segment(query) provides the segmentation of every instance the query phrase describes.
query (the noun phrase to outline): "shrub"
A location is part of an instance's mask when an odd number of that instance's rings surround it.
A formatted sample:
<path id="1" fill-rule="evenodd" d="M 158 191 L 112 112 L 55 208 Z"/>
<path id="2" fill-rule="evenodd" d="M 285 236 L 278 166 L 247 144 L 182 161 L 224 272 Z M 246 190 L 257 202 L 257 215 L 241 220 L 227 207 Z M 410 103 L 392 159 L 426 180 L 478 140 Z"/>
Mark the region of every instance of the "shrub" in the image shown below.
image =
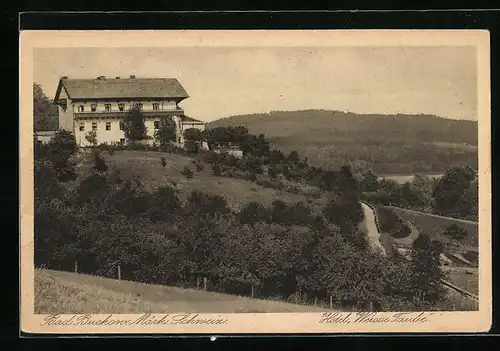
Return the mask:
<path id="1" fill-rule="evenodd" d="M 217 162 L 218 158 L 219 158 L 219 154 L 213 151 L 206 151 L 202 153 L 202 160 L 207 163 L 213 164 L 213 163 Z"/>
<path id="2" fill-rule="evenodd" d="M 152 198 L 152 202 L 151 207 L 149 210 L 149 216 L 152 221 L 172 221 L 176 214 L 180 214 L 181 206 L 180 200 L 178 198 L 175 194 L 175 192 L 172 187 L 164 186 L 159 188 L 153 193 Z"/>
<path id="3" fill-rule="evenodd" d="M 464 229 L 455 224 L 451 224 L 450 226 L 446 227 L 444 234 L 456 240 L 461 240 L 467 237 L 468 236 L 468 232 Z"/>
<path id="4" fill-rule="evenodd" d="M 106 178 L 102 176 L 97 174 L 93 174 L 86 178 L 81 182 L 77 188 L 77 193 L 78 199 L 82 202 L 90 202 L 96 204 L 101 203 L 106 197 L 110 189 L 109 183 Z"/>
<path id="5" fill-rule="evenodd" d="M 103 157 L 101 155 L 99 151 L 95 151 L 94 154 L 94 164 L 92 168 L 94 170 L 98 172 L 107 172 L 108 168 Z"/>
<path id="6" fill-rule="evenodd" d="M 197 173 L 198 172 L 200 172 L 204 170 L 204 164 L 200 162 L 196 162 L 195 165 Z"/>
<path id="7" fill-rule="evenodd" d="M 259 221 L 270 222 L 271 220 L 271 213 L 266 207 L 259 203 L 255 202 L 250 202 L 244 207 L 240 211 L 238 216 L 241 224 L 251 224 L 255 223 Z"/>
<path id="8" fill-rule="evenodd" d="M 180 173 L 182 174 L 187 178 L 185 179 L 189 179 L 193 178 L 194 174 L 192 170 L 188 167 L 190 166 L 185 166 L 182 172 Z"/>
<path id="9" fill-rule="evenodd" d="M 208 195 L 198 191 L 193 191 L 187 201 L 187 210 L 192 214 L 201 216 L 217 214 L 226 214 L 230 212 L 229 208 L 226 201 L 224 197 L 216 195 Z"/>
<path id="10" fill-rule="evenodd" d="M 222 168 L 219 164 L 215 163 L 217 164 L 214 164 L 212 168 L 213 174 L 213 175 L 218 176 L 222 176 L 223 169 Z"/>

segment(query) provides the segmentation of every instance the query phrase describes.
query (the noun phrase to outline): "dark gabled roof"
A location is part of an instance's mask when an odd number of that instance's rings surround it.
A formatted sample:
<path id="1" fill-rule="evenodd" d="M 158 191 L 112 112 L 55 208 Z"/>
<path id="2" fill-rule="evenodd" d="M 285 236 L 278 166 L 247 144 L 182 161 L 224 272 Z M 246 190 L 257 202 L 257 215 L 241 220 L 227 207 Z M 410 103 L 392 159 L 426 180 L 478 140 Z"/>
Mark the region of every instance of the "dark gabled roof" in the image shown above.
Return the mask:
<path id="1" fill-rule="evenodd" d="M 187 122 L 202 123 L 206 123 L 202 121 L 201 121 L 185 115 L 182 115 L 181 118 L 183 122 Z"/>
<path id="2" fill-rule="evenodd" d="M 54 100 L 58 100 L 61 89 L 65 89 L 68 95 L 72 99 L 92 99 L 121 98 L 125 99 L 138 98 L 165 98 L 184 99 L 190 97 L 176 78 L 110 78 L 82 79 L 74 79 L 64 77 L 60 79 Z"/>

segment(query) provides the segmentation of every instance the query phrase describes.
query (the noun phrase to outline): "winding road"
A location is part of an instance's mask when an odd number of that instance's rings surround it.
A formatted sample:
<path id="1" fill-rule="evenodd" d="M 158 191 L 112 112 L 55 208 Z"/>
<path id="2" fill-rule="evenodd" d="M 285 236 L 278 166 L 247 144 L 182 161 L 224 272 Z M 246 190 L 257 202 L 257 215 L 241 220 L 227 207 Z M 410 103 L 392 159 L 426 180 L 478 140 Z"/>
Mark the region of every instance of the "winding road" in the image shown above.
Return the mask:
<path id="1" fill-rule="evenodd" d="M 385 250 L 380 241 L 380 233 L 376 222 L 374 210 L 370 206 L 363 202 L 361 203 L 364 215 L 364 224 L 369 241 L 372 246 L 375 250 L 380 251 L 383 255 L 387 254 Z"/>

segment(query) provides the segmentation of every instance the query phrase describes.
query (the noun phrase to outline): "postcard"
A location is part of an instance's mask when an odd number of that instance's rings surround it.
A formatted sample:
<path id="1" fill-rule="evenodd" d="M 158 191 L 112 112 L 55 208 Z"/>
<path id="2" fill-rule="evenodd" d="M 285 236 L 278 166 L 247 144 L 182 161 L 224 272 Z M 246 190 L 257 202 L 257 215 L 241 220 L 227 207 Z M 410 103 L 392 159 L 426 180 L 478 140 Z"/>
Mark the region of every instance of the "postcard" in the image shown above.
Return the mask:
<path id="1" fill-rule="evenodd" d="M 477 30 L 273 30 L 225 31 L 168 30 L 164 31 L 21 31 L 20 36 L 20 229 L 21 331 L 32 334 L 258 334 L 394 332 L 486 332 L 492 323 L 490 67 L 489 31 Z"/>

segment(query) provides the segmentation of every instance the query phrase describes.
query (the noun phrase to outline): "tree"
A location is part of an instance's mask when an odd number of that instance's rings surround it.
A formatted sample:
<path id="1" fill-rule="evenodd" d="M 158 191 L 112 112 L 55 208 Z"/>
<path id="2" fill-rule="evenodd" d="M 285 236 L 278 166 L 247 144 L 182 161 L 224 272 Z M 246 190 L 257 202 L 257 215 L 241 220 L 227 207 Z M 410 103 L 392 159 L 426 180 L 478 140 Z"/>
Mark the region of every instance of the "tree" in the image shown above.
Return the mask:
<path id="1" fill-rule="evenodd" d="M 44 93 L 40 85 L 34 82 L 33 87 L 33 97 L 34 119 L 34 131 L 43 131 L 58 130 L 58 111 L 57 106 L 52 104 L 48 97 Z"/>
<path id="2" fill-rule="evenodd" d="M 174 189 L 168 186 L 162 186 L 155 191 L 152 196 L 152 202 L 151 207 L 149 210 L 149 215 L 150 219 L 154 222 L 159 221 L 171 221 L 174 219 L 175 215 L 180 214 L 181 206 L 180 201 L 176 195 Z"/>
<path id="3" fill-rule="evenodd" d="M 447 170 L 444 175 L 439 181 L 433 193 L 433 196 L 435 200 L 434 210 L 437 214 L 447 216 L 463 218 L 475 213 L 477 213 L 477 200 L 474 202 L 470 197 L 471 193 L 467 193 L 476 177 L 475 172 L 471 167 L 465 166 L 454 166 Z"/>
<path id="4" fill-rule="evenodd" d="M 202 133 L 199 129 L 195 128 L 189 128 L 184 131 L 184 138 L 187 140 L 195 141 L 196 142 L 200 142 L 202 139 Z"/>
<path id="5" fill-rule="evenodd" d="M 147 129 L 144 122 L 144 117 L 139 107 L 135 105 L 125 116 L 123 125 L 126 138 L 133 141 L 137 141 L 145 139 L 147 136 Z"/>
<path id="6" fill-rule="evenodd" d="M 186 140 L 184 144 L 184 147 L 188 153 L 193 154 L 194 154 L 198 153 L 199 149 L 199 143 L 192 140 Z"/>
<path id="7" fill-rule="evenodd" d="M 91 144 L 92 147 L 94 147 L 97 145 L 98 141 L 97 136 L 97 132 L 94 130 L 90 131 L 85 135 L 85 138 L 89 144 Z"/>
<path id="8" fill-rule="evenodd" d="M 189 167 L 190 166 L 185 166 L 182 172 L 180 173 L 182 174 L 187 177 L 185 178 L 188 179 L 189 179 L 193 177 L 194 173 Z"/>
<path id="9" fill-rule="evenodd" d="M 415 241 L 413 245 L 413 249 L 411 253 L 411 269 L 410 288 L 417 303 L 434 303 L 443 298 L 445 293 L 440 281 L 444 276 L 440 264 L 440 255 L 443 251 L 443 246 L 441 242 L 431 239 L 427 234 L 421 234 Z"/>
<path id="10" fill-rule="evenodd" d="M 97 171 L 98 172 L 107 172 L 108 168 L 103 157 L 101 155 L 99 151 L 95 151 L 97 152 L 94 152 L 94 161 L 93 170 Z"/>
<path id="11" fill-rule="evenodd" d="M 48 159 L 51 163 L 52 167 L 55 171 L 57 176 L 60 181 L 65 181 L 73 179 L 76 177 L 74 166 L 70 161 L 70 157 L 77 151 L 77 146 L 75 138 L 73 134 L 65 130 L 60 129 L 48 144 Z"/>
<path id="12" fill-rule="evenodd" d="M 294 151 L 291 151 L 287 158 L 288 161 L 292 163 L 296 163 L 299 162 L 299 155 L 297 151 L 293 150 Z"/>
<path id="13" fill-rule="evenodd" d="M 154 134 L 155 142 L 163 149 L 167 148 L 171 143 L 176 141 L 176 125 L 174 120 L 170 117 L 163 118 L 159 121 L 159 125 Z"/>

